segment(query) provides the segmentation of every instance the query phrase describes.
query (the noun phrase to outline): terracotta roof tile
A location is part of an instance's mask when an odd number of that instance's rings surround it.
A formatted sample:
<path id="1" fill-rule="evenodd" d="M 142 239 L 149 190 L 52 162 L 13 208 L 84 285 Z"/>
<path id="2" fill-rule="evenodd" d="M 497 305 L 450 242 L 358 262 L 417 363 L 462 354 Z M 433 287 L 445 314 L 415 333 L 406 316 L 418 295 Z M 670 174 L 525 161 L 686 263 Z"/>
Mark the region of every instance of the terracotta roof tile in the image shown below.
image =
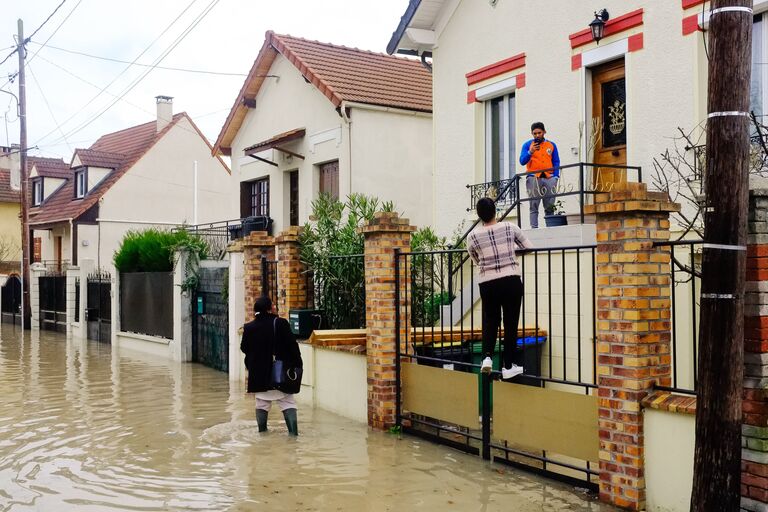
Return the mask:
<path id="1" fill-rule="evenodd" d="M 18 202 L 20 197 L 20 191 L 12 189 L 10 183 L 10 177 L 11 171 L 8 169 L 0 169 L 0 202 Z"/>
<path id="2" fill-rule="evenodd" d="M 72 174 L 70 167 L 63 159 L 57 158 L 29 157 L 27 167 L 30 171 L 33 166 L 37 169 L 38 175 L 45 177 L 62 178 L 69 178 Z"/>
<path id="3" fill-rule="evenodd" d="M 184 113 L 180 113 L 173 116 L 173 120 L 160 132 L 156 132 L 157 122 L 153 121 L 102 136 L 87 150 L 89 157 L 97 154 L 103 157 L 108 154 L 111 159 L 122 154 L 122 160 L 116 168 L 100 183 L 93 189 L 88 191 L 84 198 L 74 198 L 74 191 L 73 174 L 70 173 L 70 178 L 39 207 L 30 209 L 30 225 L 39 225 L 50 224 L 75 219 L 92 207 L 107 190 L 115 183 L 166 133 L 183 117 L 189 117 Z"/>
<path id="4" fill-rule="evenodd" d="M 246 107 L 245 100 L 256 96 L 263 80 L 263 75 L 268 73 L 277 51 L 287 59 L 337 107 L 344 101 L 428 112 L 432 112 L 432 76 L 419 61 L 284 35 L 280 35 L 268 31 L 262 48 L 225 122 L 214 146 L 214 152 L 228 154 L 232 140 L 242 124 Z"/>
<path id="5" fill-rule="evenodd" d="M 89 166 L 114 169 L 118 168 L 126 157 L 121 153 L 116 153 L 105 151 L 101 151 L 90 149 L 76 149 L 75 154 L 79 159 L 82 165 Z"/>

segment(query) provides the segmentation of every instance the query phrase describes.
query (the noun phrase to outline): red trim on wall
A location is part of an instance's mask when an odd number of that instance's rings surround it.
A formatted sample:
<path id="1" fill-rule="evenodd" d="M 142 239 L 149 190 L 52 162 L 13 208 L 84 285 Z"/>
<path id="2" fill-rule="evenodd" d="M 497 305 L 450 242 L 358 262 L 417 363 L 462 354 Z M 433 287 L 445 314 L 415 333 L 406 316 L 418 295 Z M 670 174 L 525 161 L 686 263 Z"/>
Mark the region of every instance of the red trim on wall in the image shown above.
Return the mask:
<path id="1" fill-rule="evenodd" d="M 705 3 L 707 0 L 682 0 L 682 9 L 688 9 L 695 6 Z"/>
<path id="2" fill-rule="evenodd" d="M 476 96 L 476 91 L 474 90 L 472 90 L 467 93 L 467 104 L 469 104 L 473 103 L 477 101 Z"/>
<path id="3" fill-rule="evenodd" d="M 521 53 L 506 59 L 489 65 L 470 72 L 466 74 L 467 84 L 470 85 L 493 77 L 512 70 L 525 66 L 525 61 L 526 57 L 525 53 Z"/>
<path id="4" fill-rule="evenodd" d="M 516 76 L 516 89 L 520 89 L 524 87 L 526 84 L 526 77 L 525 73 L 521 73 L 517 75 Z"/>
<path id="5" fill-rule="evenodd" d="M 572 71 L 581 68 L 582 64 L 582 56 L 579 52 L 579 54 L 573 55 L 571 58 L 571 65 Z"/>
<path id="6" fill-rule="evenodd" d="M 604 38 L 629 29 L 643 24 L 643 9 L 641 8 L 606 22 L 604 33 Z M 569 36 L 571 47 L 576 48 L 593 42 L 591 31 L 588 27 Z"/>
<path id="7" fill-rule="evenodd" d="M 644 45 L 644 40 L 643 33 L 640 33 L 633 35 L 628 38 L 628 52 L 632 52 L 637 51 L 643 49 Z"/>
<path id="8" fill-rule="evenodd" d="M 690 16 L 683 18 L 682 23 L 682 33 L 684 36 L 702 30 L 699 24 L 699 14 L 695 14 Z"/>

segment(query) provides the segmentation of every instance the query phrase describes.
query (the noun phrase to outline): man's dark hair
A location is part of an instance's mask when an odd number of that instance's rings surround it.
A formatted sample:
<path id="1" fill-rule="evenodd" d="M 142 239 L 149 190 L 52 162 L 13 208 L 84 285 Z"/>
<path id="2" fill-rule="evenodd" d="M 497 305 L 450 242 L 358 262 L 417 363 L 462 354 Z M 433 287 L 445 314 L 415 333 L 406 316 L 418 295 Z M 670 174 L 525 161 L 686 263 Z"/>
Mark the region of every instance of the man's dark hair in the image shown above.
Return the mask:
<path id="1" fill-rule="evenodd" d="M 476 204 L 476 211 L 479 218 L 484 222 L 488 222 L 495 218 L 496 214 L 496 207 L 494 201 L 488 197 L 484 197 L 479 200 Z"/>
<path id="2" fill-rule="evenodd" d="M 266 295 L 262 295 L 255 300 L 254 305 L 254 313 L 262 313 L 271 312 L 273 303 L 270 298 Z"/>
<path id="3" fill-rule="evenodd" d="M 531 132 L 536 129 L 541 129 L 541 130 L 546 132 L 545 126 L 544 123 L 539 121 L 540 122 L 536 122 L 532 123 L 531 128 Z"/>

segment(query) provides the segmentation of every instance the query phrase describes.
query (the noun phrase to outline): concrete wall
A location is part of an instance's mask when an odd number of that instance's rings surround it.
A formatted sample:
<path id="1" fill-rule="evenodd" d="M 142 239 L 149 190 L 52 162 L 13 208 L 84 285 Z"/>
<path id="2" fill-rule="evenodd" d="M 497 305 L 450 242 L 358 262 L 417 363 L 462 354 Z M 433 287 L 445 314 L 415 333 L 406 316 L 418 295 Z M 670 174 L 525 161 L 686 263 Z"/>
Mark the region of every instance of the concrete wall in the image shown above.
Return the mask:
<path id="1" fill-rule="evenodd" d="M 19 218 L 20 206 L 16 203 L 0 203 L 0 247 L 4 248 L 8 247 L 9 252 L 5 259 L 9 261 L 18 261 L 21 257 L 21 226 Z"/>
<path id="2" fill-rule="evenodd" d="M 302 391 L 295 397 L 300 404 L 322 408 L 354 421 L 367 422 L 367 389 L 366 358 L 365 354 L 357 354 L 301 343 L 300 347 L 304 366 L 304 373 L 302 381 Z"/>
<path id="3" fill-rule="evenodd" d="M 249 110 L 232 146 L 233 180 L 230 203 L 232 217 L 240 217 L 240 182 L 270 177 L 270 216 L 274 219 L 274 233 L 285 229 L 289 223 L 289 172 L 299 170 L 299 224 L 309 221 L 312 200 L 319 195 L 319 164 L 339 160 L 339 194 L 342 199 L 355 191 L 377 196 L 382 201 L 390 200 L 414 222 L 421 224 L 431 222 L 431 124 L 429 115 L 375 111 L 352 106 L 349 123 L 337 113 L 332 103 L 311 84 L 307 83 L 297 69 L 283 57 L 278 54 L 269 72 L 281 78 L 266 78 L 256 98 L 257 108 Z M 278 163 L 277 167 L 243 156 L 244 148 L 297 128 L 306 128 L 306 135 L 302 139 L 284 144 L 285 148 L 304 156 L 304 160 L 271 149 L 258 155 Z"/>
<path id="4" fill-rule="evenodd" d="M 591 77 L 588 69 L 572 70 L 569 35 L 586 28 L 595 7 L 606 8 L 614 18 L 640 8 L 644 8 L 643 25 L 604 39 L 601 47 L 639 32 L 644 33 L 644 49 L 626 54 L 628 164 L 643 166 L 647 182 L 652 168 L 652 159 L 667 148 L 678 127 L 693 129 L 706 117 L 704 108 L 706 68 L 700 34 L 683 37 L 681 29 L 682 18 L 697 11 L 683 11 L 679 2 L 607 0 L 598 6 L 578 5 L 570 0 L 553 0 L 544 6 L 535 2 L 498 2 L 494 8 L 489 3 L 463 0 L 446 3 L 436 31 L 438 42 L 433 54 L 435 165 L 435 220 L 441 234 L 449 234 L 466 215 L 464 211 L 470 197 L 464 185 L 485 181 L 485 142 L 484 105 L 480 103 L 467 104 L 467 92 L 477 86 L 467 86 L 466 73 L 521 53 L 526 53 L 526 66 L 514 72 L 524 72 L 526 85 L 516 91 L 516 118 L 517 151 L 530 134 L 530 123 L 540 120 L 546 123 L 549 137 L 557 143 L 563 164 L 577 162 L 580 145 L 579 123 L 591 116 Z M 529 20 L 540 18 L 543 7 L 548 12 L 545 30 Z M 574 177 L 564 176 L 564 182 L 578 183 Z M 479 86 L 495 81 L 491 78 Z"/>
<path id="5" fill-rule="evenodd" d="M 647 490 L 647 511 L 652 512 L 688 512 L 689 508 L 693 477 L 693 463 L 695 436 L 695 415 L 674 413 L 647 408 L 644 413 L 645 441 L 645 474 Z"/>

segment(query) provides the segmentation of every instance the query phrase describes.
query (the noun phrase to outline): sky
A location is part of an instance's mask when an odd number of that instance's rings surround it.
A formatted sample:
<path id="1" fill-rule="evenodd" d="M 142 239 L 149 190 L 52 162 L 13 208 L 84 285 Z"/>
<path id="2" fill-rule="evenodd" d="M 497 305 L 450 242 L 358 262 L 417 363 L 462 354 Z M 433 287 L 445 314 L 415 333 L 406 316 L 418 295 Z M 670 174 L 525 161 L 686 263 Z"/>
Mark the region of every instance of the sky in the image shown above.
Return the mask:
<path id="1" fill-rule="evenodd" d="M 31 155 L 63 158 L 68 163 L 75 148 L 87 148 L 101 135 L 153 120 L 156 116 L 155 95 L 174 96 L 174 114 L 185 110 L 213 144 L 263 41 L 266 30 L 383 53 L 409 0 L 134 0 L 129 2 L 114 0 L 68 0 L 45 22 L 63 0 L 0 0 L 0 61 L 11 53 L 16 42 L 17 20 L 23 19 L 25 39 L 42 25 L 27 46 L 26 82 L 28 143 Z M 20 126 L 15 98 L 0 91 L 0 145 L 18 144 Z M 0 89 L 18 95 L 18 80 L 8 81 L 19 69 L 16 53 L 0 66 Z M 212 74 L 160 69 L 160 66 L 226 74 Z M 115 59 L 126 63 L 100 59 Z"/>

